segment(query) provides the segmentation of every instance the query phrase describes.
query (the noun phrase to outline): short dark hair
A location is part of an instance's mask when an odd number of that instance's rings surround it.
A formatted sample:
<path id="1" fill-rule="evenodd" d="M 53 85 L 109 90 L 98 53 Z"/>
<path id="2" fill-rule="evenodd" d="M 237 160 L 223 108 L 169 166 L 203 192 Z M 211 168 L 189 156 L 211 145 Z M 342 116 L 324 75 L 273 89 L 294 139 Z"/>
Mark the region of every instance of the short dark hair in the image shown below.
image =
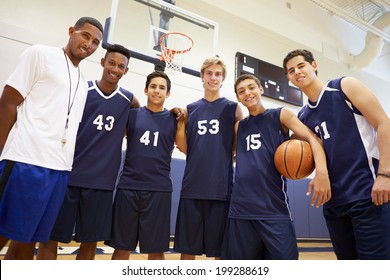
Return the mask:
<path id="1" fill-rule="evenodd" d="M 234 86 L 234 90 L 237 96 L 237 85 L 241 82 L 248 79 L 254 80 L 255 82 L 259 87 L 260 88 L 262 87 L 261 84 L 260 80 L 255 76 L 251 74 L 243 74 L 239 76 L 235 82 Z"/>
<path id="2" fill-rule="evenodd" d="M 313 54 L 309 51 L 305 49 L 298 49 L 293 51 L 292 51 L 287 54 L 283 61 L 283 67 L 286 74 L 287 74 L 287 66 L 288 61 L 297 56 L 302 56 L 306 62 L 307 62 L 311 64 L 314 60 L 315 61 Z M 318 75 L 318 71 L 315 71 L 316 75 Z"/>
<path id="3" fill-rule="evenodd" d="M 145 85 L 145 89 L 147 89 L 148 88 L 150 84 L 152 79 L 155 78 L 160 77 L 165 79 L 167 83 L 167 92 L 170 92 L 171 86 L 171 82 L 168 76 L 165 72 L 159 71 L 155 71 L 151 73 L 147 76 L 147 77 Z"/>
<path id="4" fill-rule="evenodd" d="M 129 60 L 131 55 L 130 52 L 130 50 L 123 46 L 118 44 L 109 44 L 106 49 L 106 51 L 105 58 L 106 58 L 108 54 L 112 52 L 119 53 L 123 55 Z"/>
<path id="5" fill-rule="evenodd" d="M 92 25 L 99 29 L 103 34 L 103 27 L 101 23 L 96 19 L 91 17 L 81 17 L 76 23 L 74 26 L 75 29 L 78 30 L 83 27 L 87 23 Z"/>

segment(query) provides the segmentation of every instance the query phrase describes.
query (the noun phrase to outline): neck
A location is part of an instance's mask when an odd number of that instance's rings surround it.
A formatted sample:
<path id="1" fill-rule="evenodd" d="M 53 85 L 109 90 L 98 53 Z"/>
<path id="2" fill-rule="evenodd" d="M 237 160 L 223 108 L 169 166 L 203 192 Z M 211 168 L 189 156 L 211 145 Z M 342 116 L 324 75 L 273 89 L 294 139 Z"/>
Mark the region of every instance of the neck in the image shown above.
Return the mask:
<path id="1" fill-rule="evenodd" d="M 67 45 L 65 48 L 62 48 L 64 52 L 70 60 L 74 66 L 74 67 L 78 67 L 80 62 L 80 60 L 75 58 L 72 54 L 69 48 L 68 47 Z"/>
<path id="2" fill-rule="evenodd" d="M 119 86 L 116 84 L 112 84 L 105 81 L 101 79 L 101 80 L 98 81 L 97 84 L 101 91 L 106 94 L 110 94 L 115 91 L 115 89 Z"/>
<path id="3" fill-rule="evenodd" d="M 301 89 L 303 91 L 310 101 L 315 102 L 317 101 L 320 95 L 325 84 L 325 83 L 317 79 L 316 81 L 309 86 Z"/>
<path id="4" fill-rule="evenodd" d="M 149 103 L 147 103 L 146 108 L 148 108 L 150 111 L 155 112 L 160 112 L 164 110 L 164 109 L 163 105 L 157 105 Z"/>
<path id="5" fill-rule="evenodd" d="M 250 108 L 248 108 L 249 114 L 252 116 L 256 116 L 265 112 L 266 110 L 266 108 L 261 105 L 257 105 L 259 106 L 254 106 Z"/>
<path id="6" fill-rule="evenodd" d="M 212 102 L 210 101 L 214 101 L 220 98 L 221 96 L 220 97 L 220 92 L 218 91 L 205 91 L 204 95 L 204 99 L 207 99 L 205 100 Z"/>

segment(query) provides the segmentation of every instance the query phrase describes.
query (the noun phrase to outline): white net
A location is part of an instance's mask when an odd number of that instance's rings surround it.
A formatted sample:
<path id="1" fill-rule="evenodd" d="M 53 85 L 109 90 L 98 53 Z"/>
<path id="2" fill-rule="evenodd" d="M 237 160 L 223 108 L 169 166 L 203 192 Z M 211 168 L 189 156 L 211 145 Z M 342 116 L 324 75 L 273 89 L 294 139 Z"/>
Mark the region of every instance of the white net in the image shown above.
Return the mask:
<path id="1" fill-rule="evenodd" d="M 162 54 L 161 60 L 165 61 L 165 72 L 168 74 L 181 74 L 185 55 L 190 51 L 194 43 L 192 39 L 188 36 L 184 34 L 176 32 L 170 32 L 172 33 L 167 33 L 161 36 L 160 43 Z"/>

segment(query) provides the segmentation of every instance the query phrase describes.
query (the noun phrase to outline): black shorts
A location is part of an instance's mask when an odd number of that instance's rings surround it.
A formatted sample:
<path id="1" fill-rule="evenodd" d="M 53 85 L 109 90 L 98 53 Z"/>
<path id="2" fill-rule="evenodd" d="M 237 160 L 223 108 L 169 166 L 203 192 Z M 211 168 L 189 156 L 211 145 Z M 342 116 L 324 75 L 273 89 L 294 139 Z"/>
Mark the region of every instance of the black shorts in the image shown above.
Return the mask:
<path id="1" fill-rule="evenodd" d="M 229 206 L 229 201 L 186 199 L 180 199 L 176 224 L 175 240 L 174 245 L 174 250 L 181 253 L 193 255 L 200 255 L 204 254 L 208 257 L 220 257 L 222 242 L 226 224 Z"/>
<path id="2" fill-rule="evenodd" d="M 373 205 L 371 199 L 367 199 L 340 206 L 328 208 L 324 207 L 323 212 L 337 259 L 346 260 L 360 259 L 365 260 L 390 260 L 390 202 L 380 206 Z"/>
<path id="3" fill-rule="evenodd" d="M 56 221 L 50 239 L 65 243 L 69 243 L 72 239 L 73 233 L 75 233 L 75 241 L 80 242 L 93 242 L 109 240 L 111 236 L 112 208 L 113 191 L 109 190 L 102 190 L 76 187 L 72 186 L 68 186 L 67 192 Z"/>
<path id="4" fill-rule="evenodd" d="M 250 220 L 228 219 L 225 235 L 222 248 L 221 259 L 236 260 L 253 260 L 257 259 L 262 260 L 266 259 L 277 260 L 298 260 L 298 248 L 296 238 L 295 229 L 292 221 L 288 220 L 275 220 L 271 221 L 265 220 Z"/>
<path id="5" fill-rule="evenodd" d="M 114 200 L 113 215 L 112 238 L 106 244 L 116 249 L 130 251 L 135 250 L 138 242 L 141 253 L 162 253 L 169 250 L 170 232 L 171 198 L 172 192 L 138 191 L 122 189 L 118 189 Z"/>

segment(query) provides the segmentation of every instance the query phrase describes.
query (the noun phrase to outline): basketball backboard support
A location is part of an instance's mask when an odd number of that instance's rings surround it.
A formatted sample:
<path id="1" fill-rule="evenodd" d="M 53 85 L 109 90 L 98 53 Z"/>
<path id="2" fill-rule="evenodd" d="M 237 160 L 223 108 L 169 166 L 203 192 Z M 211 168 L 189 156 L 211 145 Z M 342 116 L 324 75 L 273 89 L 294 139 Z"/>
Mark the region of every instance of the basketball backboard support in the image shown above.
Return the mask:
<path id="1" fill-rule="evenodd" d="M 218 28 L 218 23 L 198 15 L 190 11 L 180 7 L 180 0 L 175 1 L 171 0 L 112 0 L 111 12 L 105 23 L 103 42 L 103 49 L 109 44 L 120 44 L 128 48 L 131 52 L 131 57 L 137 59 L 142 60 L 155 65 L 155 69 L 163 70 L 165 67 L 165 62 L 161 61 L 161 49 L 159 44 L 161 35 L 168 32 L 178 32 L 183 33 L 191 37 L 194 41 L 194 45 L 191 50 L 185 56 L 182 69 L 183 73 L 199 77 L 199 68 L 204 59 L 210 57 L 217 56 Z"/>

